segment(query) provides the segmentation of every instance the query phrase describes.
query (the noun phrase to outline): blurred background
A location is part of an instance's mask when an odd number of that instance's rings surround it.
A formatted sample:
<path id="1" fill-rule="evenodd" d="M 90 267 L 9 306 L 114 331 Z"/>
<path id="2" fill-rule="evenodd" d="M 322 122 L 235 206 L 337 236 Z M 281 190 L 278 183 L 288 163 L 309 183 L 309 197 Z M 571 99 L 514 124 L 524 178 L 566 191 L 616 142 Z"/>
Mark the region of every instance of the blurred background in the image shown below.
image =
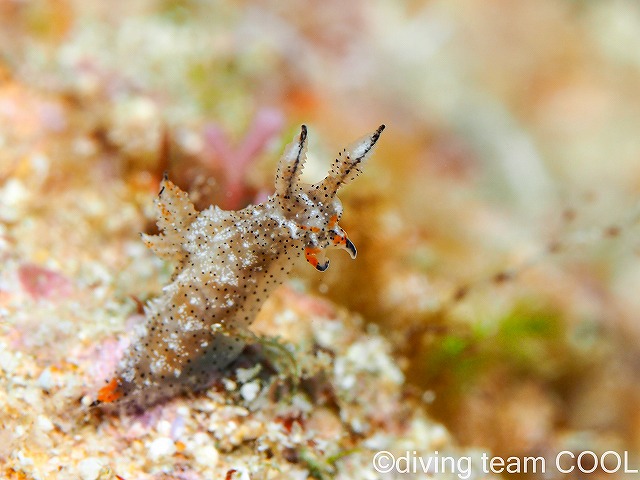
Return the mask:
<path id="1" fill-rule="evenodd" d="M 126 269 L 141 250 L 129 251 L 127 260 L 116 256 L 117 240 L 155 229 L 150 202 L 164 171 L 203 208 L 213 203 L 229 209 L 239 209 L 270 194 L 278 155 L 304 122 L 310 131 L 308 181 L 320 180 L 338 150 L 383 123 L 388 126 L 364 174 L 341 194 L 346 211 L 342 223 L 360 252 L 356 262 L 337 252 L 323 277 L 302 264 L 292 281 L 357 313 L 391 339 L 395 357 L 406 375 L 406 393 L 419 398 L 429 415 L 445 424 L 460 444 L 487 449 L 500 456 L 553 455 L 561 450 L 630 450 L 636 461 L 640 446 L 640 228 L 640 4 L 633 0 L 484 0 L 216 1 L 142 0 L 136 1 L 0 0 L 0 224 L 12 227 L 13 248 L 32 262 L 48 261 L 72 277 L 83 270 L 83 255 L 97 254 L 119 271 L 123 293 L 144 295 L 145 285 L 127 283 Z M 113 186 L 130 207 L 112 212 L 105 231 L 97 228 L 94 198 Z M 45 219 L 46 233 L 20 218 L 27 210 Z M 75 207 L 84 209 L 83 223 L 69 217 Z"/>

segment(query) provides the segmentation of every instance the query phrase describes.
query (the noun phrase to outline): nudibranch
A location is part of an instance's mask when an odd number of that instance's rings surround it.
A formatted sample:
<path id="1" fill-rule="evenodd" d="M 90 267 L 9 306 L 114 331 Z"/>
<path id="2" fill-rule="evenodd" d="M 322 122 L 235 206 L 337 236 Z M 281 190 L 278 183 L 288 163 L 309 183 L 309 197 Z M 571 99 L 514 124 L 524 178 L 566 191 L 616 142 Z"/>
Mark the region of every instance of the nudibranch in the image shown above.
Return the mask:
<path id="1" fill-rule="evenodd" d="M 159 235 L 142 235 L 143 240 L 157 255 L 175 266 L 171 283 L 164 288 L 161 296 L 150 301 L 145 308 L 146 320 L 137 330 L 112 379 L 101 388 L 93 405 L 110 404 L 126 407 L 141 408 L 184 392 L 201 390 L 211 386 L 220 370 L 237 358 L 246 342 L 248 329 L 265 300 L 285 279 L 297 257 L 303 256 L 317 271 L 325 271 L 330 264 L 323 254 L 328 247 L 344 249 L 355 259 L 357 250 L 338 223 L 342 215 L 342 205 L 336 194 L 340 188 L 358 176 L 364 163 L 371 154 L 385 126 L 355 142 L 339 154 L 326 178 L 315 184 L 305 184 L 300 179 L 306 158 L 307 129 L 303 124 L 300 134 L 286 147 L 277 167 L 274 193 L 264 203 L 249 206 L 239 211 L 225 211 L 214 205 L 198 213 L 185 193 L 165 176 L 155 202 L 158 212 Z"/>

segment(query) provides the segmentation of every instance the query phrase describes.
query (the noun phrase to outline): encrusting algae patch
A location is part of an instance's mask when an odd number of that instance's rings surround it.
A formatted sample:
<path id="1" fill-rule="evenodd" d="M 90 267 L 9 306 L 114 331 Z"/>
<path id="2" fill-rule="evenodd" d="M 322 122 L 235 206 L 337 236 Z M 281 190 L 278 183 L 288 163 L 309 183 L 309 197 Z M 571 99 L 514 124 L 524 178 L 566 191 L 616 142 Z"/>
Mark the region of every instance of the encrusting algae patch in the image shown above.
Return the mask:
<path id="1" fill-rule="evenodd" d="M 139 409 L 184 392 L 201 390 L 211 386 L 218 372 L 237 357 L 245 345 L 248 329 L 264 302 L 290 271 L 294 260 L 302 255 L 318 271 L 326 270 L 330 262 L 322 257 L 326 248 L 342 248 L 355 258 L 357 250 L 338 223 L 342 215 L 342 204 L 336 196 L 339 188 L 357 177 L 383 131 L 384 125 L 340 152 L 326 178 L 315 184 L 304 184 L 300 180 L 306 157 L 307 128 L 303 125 L 299 136 L 287 146 L 278 166 L 275 182 L 277 190 L 266 202 L 237 211 L 226 211 L 214 206 L 198 213 L 187 195 L 165 176 L 156 203 L 159 214 L 158 225 L 162 233 L 156 235 L 143 235 L 143 240 L 160 258 L 176 265 L 171 283 L 164 288 L 162 296 L 149 302 L 145 310 L 147 319 L 121 361 L 116 375 L 99 392 L 93 405 L 112 404 Z"/>

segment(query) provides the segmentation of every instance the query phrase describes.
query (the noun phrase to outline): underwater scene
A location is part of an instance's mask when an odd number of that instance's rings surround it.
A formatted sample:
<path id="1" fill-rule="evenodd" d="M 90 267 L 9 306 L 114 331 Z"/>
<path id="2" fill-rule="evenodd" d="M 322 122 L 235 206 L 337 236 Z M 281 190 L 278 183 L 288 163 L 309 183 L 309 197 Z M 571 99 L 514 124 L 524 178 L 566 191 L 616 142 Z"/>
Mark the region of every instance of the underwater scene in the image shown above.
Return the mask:
<path id="1" fill-rule="evenodd" d="M 163 480 L 632 479 L 640 472 L 640 3 L 633 0 L 405 0 L 212 0 L 0 0 L 0 479 Z"/>

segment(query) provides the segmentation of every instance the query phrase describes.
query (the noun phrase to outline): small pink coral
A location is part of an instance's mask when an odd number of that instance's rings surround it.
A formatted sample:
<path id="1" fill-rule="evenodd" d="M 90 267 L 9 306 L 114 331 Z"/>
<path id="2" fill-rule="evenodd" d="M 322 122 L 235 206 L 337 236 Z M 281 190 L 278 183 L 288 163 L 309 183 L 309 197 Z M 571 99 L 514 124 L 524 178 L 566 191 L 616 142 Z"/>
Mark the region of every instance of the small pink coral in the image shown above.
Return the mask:
<path id="1" fill-rule="evenodd" d="M 213 168 L 220 170 L 224 178 L 226 193 L 222 206 L 224 208 L 240 208 L 244 206 L 243 202 L 254 200 L 249 198 L 252 194 L 246 183 L 246 175 L 253 162 L 255 162 L 271 140 L 280 132 L 284 123 L 284 117 L 280 111 L 273 109 L 263 109 L 258 111 L 247 133 L 237 146 L 232 145 L 227 134 L 218 124 L 210 123 L 205 127 L 204 136 L 208 152 L 206 160 Z"/>

